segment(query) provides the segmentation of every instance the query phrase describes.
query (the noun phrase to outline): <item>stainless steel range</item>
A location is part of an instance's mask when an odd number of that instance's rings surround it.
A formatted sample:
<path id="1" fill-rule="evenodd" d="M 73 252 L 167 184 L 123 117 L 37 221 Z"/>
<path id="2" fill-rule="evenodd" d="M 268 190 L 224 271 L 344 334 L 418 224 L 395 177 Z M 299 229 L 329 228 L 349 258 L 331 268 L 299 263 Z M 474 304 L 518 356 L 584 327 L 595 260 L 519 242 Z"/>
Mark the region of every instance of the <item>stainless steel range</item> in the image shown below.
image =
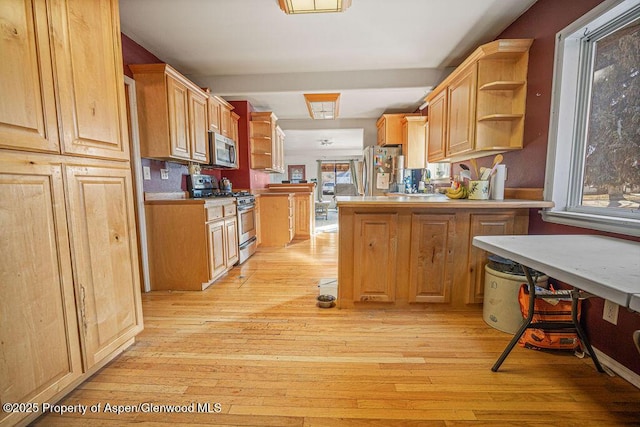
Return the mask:
<path id="1" fill-rule="evenodd" d="M 238 221 L 239 261 L 240 265 L 255 253 L 257 244 L 255 209 L 255 197 L 249 193 L 243 194 L 236 195 Z"/>
<path id="2" fill-rule="evenodd" d="M 241 264 L 255 253 L 257 244 L 256 229 L 255 206 L 255 197 L 250 193 L 245 191 L 235 192 L 224 192 L 219 189 L 217 180 L 214 176 L 206 175 L 187 175 L 187 188 L 191 198 L 231 197 L 235 198 L 237 209 L 238 241 L 239 249 L 239 264 Z"/>

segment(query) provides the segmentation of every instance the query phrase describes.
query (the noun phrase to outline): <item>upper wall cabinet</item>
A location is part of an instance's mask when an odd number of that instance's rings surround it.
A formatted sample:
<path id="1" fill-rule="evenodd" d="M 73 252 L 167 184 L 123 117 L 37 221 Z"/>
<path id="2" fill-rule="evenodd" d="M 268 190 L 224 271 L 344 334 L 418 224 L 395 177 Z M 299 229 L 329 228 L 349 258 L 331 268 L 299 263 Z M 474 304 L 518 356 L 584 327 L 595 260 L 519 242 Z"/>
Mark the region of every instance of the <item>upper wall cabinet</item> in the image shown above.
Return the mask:
<path id="1" fill-rule="evenodd" d="M 471 55 L 429 95 L 425 99 L 429 104 L 428 160 L 432 162 L 445 160 L 458 161 L 522 148 L 527 85 L 528 51 L 534 39 L 506 39 L 495 41 L 481 46 Z"/>
<path id="2" fill-rule="evenodd" d="M 252 112 L 250 124 L 250 147 L 251 151 L 250 166 L 251 169 L 257 169 L 277 173 L 284 173 L 284 132 L 277 125 L 277 118 L 273 112 Z"/>
<path id="3" fill-rule="evenodd" d="M 208 94 L 168 65 L 169 64 L 143 64 L 129 65 L 136 81 L 136 86 L 141 152 L 141 157 L 186 162 L 207 163 L 209 159 L 208 144 L 208 130 L 211 125 L 208 109 Z"/>
<path id="4" fill-rule="evenodd" d="M 208 124 L 209 130 L 223 135 L 233 139 L 233 119 L 230 112 L 235 108 L 220 97 L 209 94 L 208 103 Z"/>
<path id="5" fill-rule="evenodd" d="M 396 114 L 383 114 L 378 120 L 376 124 L 377 126 L 377 146 L 398 145 L 402 144 L 403 139 L 402 128 L 402 120 L 407 116 L 420 115 L 418 114 L 413 114 L 400 113 Z"/>
<path id="6" fill-rule="evenodd" d="M 426 156 L 426 135 L 427 117 L 418 115 L 410 115 L 402 118 L 402 152 L 405 157 L 405 168 L 410 169 L 416 169 L 425 168 L 427 159 Z"/>
<path id="7" fill-rule="evenodd" d="M 118 10 L 111 2 L 101 1 L 98 8 L 93 2 L 70 0 L 62 7 L 35 1 L 4 3 L 2 10 L 2 25 L 5 36 L 0 39 L 2 87 L 2 101 L 0 108 L 0 146 L 23 150 L 49 152 L 128 161 L 129 155 L 125 102 L 124 98 Z M 81 80 L 87 84 L 77 84 Z"/>

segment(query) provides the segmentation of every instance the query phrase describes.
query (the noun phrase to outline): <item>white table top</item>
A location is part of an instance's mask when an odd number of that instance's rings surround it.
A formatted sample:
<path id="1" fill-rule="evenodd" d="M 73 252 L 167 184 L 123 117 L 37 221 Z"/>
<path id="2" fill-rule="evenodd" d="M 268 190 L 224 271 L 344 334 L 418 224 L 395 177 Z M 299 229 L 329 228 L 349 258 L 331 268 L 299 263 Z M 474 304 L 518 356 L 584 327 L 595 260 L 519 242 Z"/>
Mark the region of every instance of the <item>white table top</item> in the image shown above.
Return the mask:
<path id="1" fill-rule="evenodd" d="M 532 268 L 563 282 L 628 308 L 634 294 L 640 294 L 640 243 L 636 242 L 595 235 L 523 235 L 521 236 L 478 236 L 473 238 L 473 245 L 477 247 Z"/>
<path id="2" fill-rule="evenodd" d="M 637 312 L 640 312 L 640 294 L 636 294 L 631 297 L 630 305 L 629 303 L 629 308 Z"/>

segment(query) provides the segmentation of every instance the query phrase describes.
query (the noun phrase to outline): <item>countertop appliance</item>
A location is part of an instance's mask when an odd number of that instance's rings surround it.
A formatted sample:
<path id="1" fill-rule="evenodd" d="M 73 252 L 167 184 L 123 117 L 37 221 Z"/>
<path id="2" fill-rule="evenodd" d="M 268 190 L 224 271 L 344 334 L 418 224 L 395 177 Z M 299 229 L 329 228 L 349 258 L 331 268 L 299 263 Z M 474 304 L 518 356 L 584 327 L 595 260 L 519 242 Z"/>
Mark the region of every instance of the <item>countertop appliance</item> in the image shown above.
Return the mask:
<path id="1" fill-rule="evenodd" d="M 215 132 L 209 132 L 210 158 L 210 166 L 218 168 L 238 168 L 237 157 L 237 150 L 235 141 L 225 136 Z"/>
<path id="2" fill-rule="evenodd" d="M 363 155 L 362 179 L 364 195 L 369 196 L 373 196 L 384 195 L 384 193 L 391 192 L 396 190 L 396 172 L 395 167 L 396 157 L 402 154 L 401 147 L 385 147 L 371 146 L 365 148 Z"/>

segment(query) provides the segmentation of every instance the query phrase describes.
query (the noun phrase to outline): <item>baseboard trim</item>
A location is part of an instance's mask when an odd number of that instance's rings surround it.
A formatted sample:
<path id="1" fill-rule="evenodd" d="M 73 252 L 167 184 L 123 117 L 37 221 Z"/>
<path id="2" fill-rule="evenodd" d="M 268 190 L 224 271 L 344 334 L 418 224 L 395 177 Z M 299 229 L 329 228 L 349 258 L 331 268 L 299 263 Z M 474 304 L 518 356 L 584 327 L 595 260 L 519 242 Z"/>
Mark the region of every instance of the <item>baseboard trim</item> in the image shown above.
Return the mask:
<path id="1" fill-rule="evenodd" d="M 602 365 L 609 369 L 619 376 L 627 381 L 640 390 L 640 375 L 629 369 L 617 361 L 596 348 L 594 348 L 595 353 Z"/>

